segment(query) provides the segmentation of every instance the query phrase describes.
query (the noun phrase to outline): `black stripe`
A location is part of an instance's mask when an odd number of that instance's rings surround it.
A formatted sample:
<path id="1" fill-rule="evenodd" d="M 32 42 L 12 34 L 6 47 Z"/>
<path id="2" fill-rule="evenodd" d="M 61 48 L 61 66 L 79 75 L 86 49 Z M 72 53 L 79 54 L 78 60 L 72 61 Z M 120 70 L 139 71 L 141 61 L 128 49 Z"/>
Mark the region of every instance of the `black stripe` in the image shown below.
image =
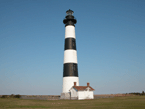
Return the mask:
<path id="1" fill-rule="evenodd" d="M 73 38 L 66 38 L 65 41 L 65 45 L 64 50 L 71 49 L 76 50 L 76 40 Z"/>
<path id="2" fill-rule="evenodd" d="M 76 63 L 66 63 L 64 64 L 63 73 L 63 77 L 70 76 L 74 76 L 78 77 L 78 68 Z"/>

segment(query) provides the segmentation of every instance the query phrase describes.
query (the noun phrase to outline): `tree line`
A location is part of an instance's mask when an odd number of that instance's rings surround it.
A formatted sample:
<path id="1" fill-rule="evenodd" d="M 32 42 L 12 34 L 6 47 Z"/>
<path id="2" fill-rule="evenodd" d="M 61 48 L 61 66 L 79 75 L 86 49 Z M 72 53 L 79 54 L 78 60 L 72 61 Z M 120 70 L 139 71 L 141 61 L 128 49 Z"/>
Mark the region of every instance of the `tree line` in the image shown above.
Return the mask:
<path id="1" fill-rule="evenodd" d="M 12 94 L 10 95 L 2 95 L 0 98 L 20 98 L 22 96 L 18 94 L 16 95 Z"/>
<path id="2" fill-rule="evenodd" d="M 135 92 L 130 93 L 128 94 L 139 95 L 145 95 L 144 91 L 141 92 L 143 93 Z"/>

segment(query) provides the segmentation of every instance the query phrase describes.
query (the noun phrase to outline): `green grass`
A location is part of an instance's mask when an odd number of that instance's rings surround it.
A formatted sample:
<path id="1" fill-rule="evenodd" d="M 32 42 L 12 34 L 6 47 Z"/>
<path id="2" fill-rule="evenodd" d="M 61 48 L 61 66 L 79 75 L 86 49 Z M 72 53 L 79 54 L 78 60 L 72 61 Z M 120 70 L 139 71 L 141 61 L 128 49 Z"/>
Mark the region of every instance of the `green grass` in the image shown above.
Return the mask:
<path id="1" fill-rule="evenodd" d="M 14 98 L 0 98 L 0 109 L 10 108 L 21 109 L 41 109 L 45 108 L 52 109 L 145 109 L 145 96 L 131 96 L 129 97 L 123 97 L 107 98 L 103 98 L 92 100 L 52 100 L 48 101 L 46 100 L 26 100 Z"/>

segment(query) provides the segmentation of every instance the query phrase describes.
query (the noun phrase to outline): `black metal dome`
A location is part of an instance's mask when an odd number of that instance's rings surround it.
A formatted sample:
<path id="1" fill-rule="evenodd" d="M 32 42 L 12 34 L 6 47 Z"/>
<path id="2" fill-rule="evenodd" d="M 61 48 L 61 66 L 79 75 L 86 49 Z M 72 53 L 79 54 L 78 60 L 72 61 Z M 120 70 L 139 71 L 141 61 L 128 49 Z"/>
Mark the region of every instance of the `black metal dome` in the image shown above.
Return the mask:
<path id="1" fill-rule="evenodd" d="M 74 24 L 78 23 L 76 22 L 78 21 L 74 18 L 73 14 L 74 12 L 73 11 L 69 9 L 69 10 L 66 11 L 66 16 L 64 20 L 63 19 L 63 24 L 64 22 L 65 26 L 70 25 L 76 26 Z"/>

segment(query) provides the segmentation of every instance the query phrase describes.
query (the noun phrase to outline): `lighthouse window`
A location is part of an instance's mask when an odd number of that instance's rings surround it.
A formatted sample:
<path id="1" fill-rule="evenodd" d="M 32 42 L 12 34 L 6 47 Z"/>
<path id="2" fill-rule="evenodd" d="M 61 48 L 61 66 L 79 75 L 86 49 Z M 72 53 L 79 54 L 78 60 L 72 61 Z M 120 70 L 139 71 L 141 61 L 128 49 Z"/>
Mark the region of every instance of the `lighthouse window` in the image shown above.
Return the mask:
<path id="1" fill-rule="evenodd" d="M 75 40 L 72 40 L 72 43 L 74 47 L 75 45 Z"/>
<path id="2" fill-rule="evenodd" d="M 74 71 L 76 71 L 76 65 L 74 65 Z"/>

